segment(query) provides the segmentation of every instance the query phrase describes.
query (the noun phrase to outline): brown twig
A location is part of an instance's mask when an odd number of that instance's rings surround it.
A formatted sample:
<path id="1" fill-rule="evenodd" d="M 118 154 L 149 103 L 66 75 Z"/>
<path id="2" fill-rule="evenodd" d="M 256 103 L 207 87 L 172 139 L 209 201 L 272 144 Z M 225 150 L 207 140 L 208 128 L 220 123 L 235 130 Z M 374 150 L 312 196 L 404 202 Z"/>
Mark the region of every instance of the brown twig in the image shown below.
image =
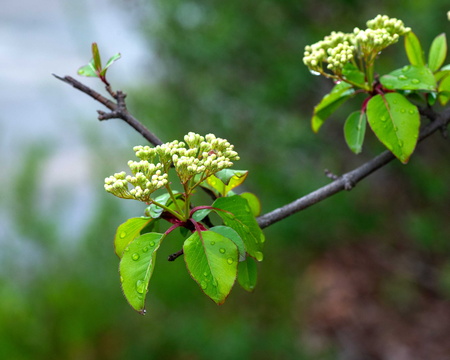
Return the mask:
<path id="1" fill-rule="evenodd" d="M 102 104 L 110 110 L 110 112 L 98 111 L 99 114 L 98 119 L 101 121 L 115 118 L 123 120 L 137 131 L 147 140 L 154 145 L 161 145 L 163 142 L 154 134 L 150 131 L 140 122 L 129 113 L 126 107 L 125 102 L 126 94 L 120 91 L 114 92 L 107 85 L 107 92 L 117 101 L 115 102 L 110 100 L 89 87 L 69 76 L 60 77 L 59 75 L 52 74 L 58 79 L 70 85 L 91 97 Z"/>
<path id="2" fill-rule="evenodd" d="M 321 201 L 343 190 L 350 190 L 360 181 L 369 175 L 396 158 L 390 151 L 386 151 L 373 159 L 353 170 L 339 177 L 333 182 L 306 195 L 290 203 L 261 216 L 257 220 L 260 227 L 265 228 L 289 216 Z M 421 114 L 433 121 L 421 130 L 418 141 L 420 142 L 438 130 L 446 129 L 450 121 L 450 108 L 448 108 L 441 113 L 437 113 L 429 109 L 425 110 L 421 108 Z"/>
<path id="3" fill-rule="evenodd" d="M 395 157 L 390 151 L 386 151 L 371 160 L 357 168 L 338 177 L 330 172 L 326 171 L 327 176 L 335 180 L 331 183 L 308 194 L 290 203 L 261 216 L 257 220 L 260 227 L 265 228 L 287 217 L 321 201 L 341 191 L 345 190 L 349 191 L 360 181 L 380 168 L 392 161 Z M 142 135 L 146 139 L 154 145 L 159 145 L 163 142 L 151 132 L 127 111 L 125 101 L 126 94 L 120 91 L 114 93 L 111 89 L 107 87 L 108 92 L 116 101 L 115 103 L 88 87 L 69 76 L 61 77 L 53 74 L 56 78 L 69 84 L 93 98 L 111 110 L 111 112 L 98 111 L 99 115 L 99 120 L 105 120 L 115 118 L 121 119 L 125 121 Z M 447 127 L 450 121 L 450 107 L 439 113 L 430 108 L 420 108 L 421 115 L 432 121 L 420 131 L 418 143 L 435 132 L 440 130 L 445 137 L 447 133 Z M 169 256 L 169 261 L 173 261 L 178 257 L 182 255 L 182 250 Z"/>

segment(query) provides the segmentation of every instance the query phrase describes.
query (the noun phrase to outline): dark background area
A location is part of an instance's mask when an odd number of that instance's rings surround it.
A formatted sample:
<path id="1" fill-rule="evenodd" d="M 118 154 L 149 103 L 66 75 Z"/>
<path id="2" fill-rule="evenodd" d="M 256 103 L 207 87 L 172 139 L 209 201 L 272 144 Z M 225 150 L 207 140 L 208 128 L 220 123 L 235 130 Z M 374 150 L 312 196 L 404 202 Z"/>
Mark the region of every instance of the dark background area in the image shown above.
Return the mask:
<path id="1" fill-rule="evenodd" d="M 2 191 L 2 210 L 9 217 L 14 236 L 21 239 L 21 246 L 5 245 L 0 275 L 0 358 L 11 359 L 433 359 L 450 359 L 450 268 L 449 143 L 438 134 L 420 144 L 407 166 L 395 161 L 363 181 L 352 191 L 339 194 L 266 229 L 265 260 L 259 264 L 259 283 L 252 294 L 235 287 L 224 305 L 219 307 L 203 295 L 187 273 L 182 258 L 170 264 L 164 258 L 181 247 L 181 238 L 162 244 L 147 298 L 147 315 L 143 318 L 127 305 L 120 288 L 112 242 L 116 227 L 130 217 L 140 216 L 145 207 L 122 201 L 103 191 L 103 178 L 124 168 L 134 145 L 145 143 L 133 130 L 116 121 L 98 124 L 93 110 L 91 122 L 83 121 L 78 128 L 76 116 L 69 114 L 62 120 L 71 122 L 70 128 L 83 138 L 90 177 L 80 175 L 79 186 L 64 187 L 64 178 L 46 191 L 46 160 L 55 149 L 43 141 L 22 146 L 23 160 L 15 167 L 13 185 Z M 110 3 L 131 14 L 153 58 L 148 67 L 148 82 L 136 78 L 136 86 L 126 88 L 129 110 L 164 141 L 179 139 L 190 130 L 204 135 L 211 132 L 232 142 L 241 157 L 235 168 L 251 170 L 243 190 L 259 195 L 265 213 L 329 183 L 324 168 L 340 175 L 367 161 L 384 149 L 371 133 L 367 134 L 363 153 L 356 157 L 345 145 L 342 129 L 346 114 L 358 107 L 358 97 L 333 115 L 317 135 L 312 133 L 309 122 L 313 107 L 333 85 L 325 79 L 311 75 L 302 62 L 304 46 L 320 40 L 334 30 L 348 32 L 381 13 L 402 19 L 419 37 L 427 51 L 434 37 L 450 28 L 447 18 L 448 1 L 400 1 L 396 2 L 338 1 L 117 1 Z M 94 182 L 94 200 L 79 212 L 90 214 L 88 222 L 61 240 L 60 232 L 74 225 L 65 215 L 72 192 L 85 197 L 88 182 Z M 381 54 L 376 71 L 387 72 L 402 66 L 407 62 L 401 41 Z M 121 69 L 127 68 L 128 77 L 134 77 L 124 58 L 110 69 L 112 78 L 120 79 Z M 63 162 L 60 170 L 72 177 L 70 162 Z M 80 101 L 74 90 L 66 93 Z M 108 127 L 119 128 L 120 132 L 108 132 Z M 86 38 L 86 55 L 92 40 Z M 86 97 L 82 100 L 91 107 L 92 100 Z"/>

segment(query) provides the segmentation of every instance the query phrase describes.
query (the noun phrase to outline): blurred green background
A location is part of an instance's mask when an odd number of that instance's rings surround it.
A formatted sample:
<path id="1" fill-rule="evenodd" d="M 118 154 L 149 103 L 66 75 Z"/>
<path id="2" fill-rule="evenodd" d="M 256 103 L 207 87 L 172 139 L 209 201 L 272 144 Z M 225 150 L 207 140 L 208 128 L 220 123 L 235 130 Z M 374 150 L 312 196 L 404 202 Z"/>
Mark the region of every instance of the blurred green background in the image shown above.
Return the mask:
<path id="1" fill-rule="evenodd" d="M 124 168 L 134 145 L 145 143 L 132 129 L 116 120 L 98 123 L 94 101 L 50 77 L 49 72 L 72 75 L 88 60 L 90 43 L 97 40 L 104 58 L 120 50 L 124 57 L 109 70 L 112 86 L 128 92 L 128 109 L 164 141 L 179 139 L 190 130 L 203 134 L 211 132 L 232 142 L 242 158 L 236 167 L 251 170 L 243 190 L 259 195 L 265 213 L 328 183 L 324 169 L 340 174 L 363 163 L 384 150 L 371 133 L 367 135 L 363 153 L 355 157 L 346 147 L 341 129 L 346 115 L 358 101 L 341 110 L 314 136 L 308 123 L 313 107 L 332 86 L 331 82 L 311 75 L 302 63 L 304 45 L 318 41 L 333 30 L 350 31 L 380 13 L 402 19 L 419 37 L 426 50 L 435 36 L 449 30 L 448 1 L 292 1 L 104 0 L 96 4 L 82 0 L 78 5 L 47 0 L 35 11 L 18 1 L 4 15 L 4 55 L 1 79 L 9 79 L 8 71 L 16 69 L 9 85 L 1 90 L 12 111 L 0 114 L 2 185 L 0 192 L 0 359 L 432 359 L 450 359 L 450 268 L 449 143 L 437 134 L 420 145 L 407 166 L 394 162 L 362 182 L 351 192 L 341 193 L 266 229 L 265 260 L 259 264 L 259 283 L 253 294 L 236 287 L 220 308 L 203 295 L 187 273 L 182 258 L 170 264 L 164 258 L 181 247 L 181 238 L 165 243 L 160 251 L 147 300 L 147 315 L 142 317 L 129 307 L 121 293 L 112 241 L 116 227 L 130 217 L 141 216 L 144 206 L 120 200 L 103 191 L 103 178 Z M 52 19 L 71 34 L 63 42 L 40 37 L 19 45 L 6 36 L 9 27 L 30 34 Z M 407 62 L 401 42 L 380 55 L 378 71 L 391 71 Z M 102 86 L 91 79 L 80 79 L 100 91 Z M 132 31 L 129 36 L 120 29 L 124 21 Z M 128 53 L 138 53 L 136 62 L 127 60 Z M 46 78 L 43 88 L 29 86 Z"/>

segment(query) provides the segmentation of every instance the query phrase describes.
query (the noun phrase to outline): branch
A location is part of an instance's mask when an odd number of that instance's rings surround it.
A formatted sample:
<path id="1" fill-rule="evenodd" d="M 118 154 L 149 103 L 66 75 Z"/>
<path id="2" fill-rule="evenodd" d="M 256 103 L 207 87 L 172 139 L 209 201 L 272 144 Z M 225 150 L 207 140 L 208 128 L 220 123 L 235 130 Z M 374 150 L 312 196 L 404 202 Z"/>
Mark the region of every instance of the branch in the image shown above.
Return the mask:
<path id="1" fill-rule="evenodd" d="M 107 113 L 98 109 L 99 114 L 98 119 L 101 121 L 115 118 L 123 120 L 137 131 L 154 146 L 162 144 L 162 141 L 154 134 L 145 127 L 145 126 L 129 113 L 126 107 L 125 100 L 126 94 L 120 91 L 114 92 L 107 86 L 107 90 L 116 101 L 116 103 L 106 98 L 89 87 L 69 76 L 62 77 L 52 74 L 58 79 L 70 85 L 88 95 L 108 108 L 111 112 Z"/>
<path id="2" fill-rule="evenodd" d="M 259 217 L 257 220 L 260 227 L 265 228 L 289 216 L 321 201 L 343 190 L 350 190 L 360 181 L 378 169 L 382 167 L 396 158 L 390 151 L 386 151 L 352 171 L 346 173 L 331 183 L 308 194 L 288 204 Z M 431 120 L 432 122 L 422 129 L 419 135 L 418 143 L 438 130 L 441 130 L 445 136 L 447 127 L 450 121 L 450 108 L 445 109 L 442 113 L 437 113 L 428 108 L 426 109 L 420 109 L 421 114 Z"/>

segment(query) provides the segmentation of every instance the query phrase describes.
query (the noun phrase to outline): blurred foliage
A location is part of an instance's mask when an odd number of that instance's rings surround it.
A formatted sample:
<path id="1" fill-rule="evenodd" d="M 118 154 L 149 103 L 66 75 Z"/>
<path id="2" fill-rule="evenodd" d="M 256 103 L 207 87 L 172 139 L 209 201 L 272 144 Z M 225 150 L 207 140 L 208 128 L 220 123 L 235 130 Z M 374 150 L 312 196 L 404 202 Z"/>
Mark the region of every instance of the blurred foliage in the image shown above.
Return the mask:
<path id="1" fill-rule="evenodd" d="M 52 147 L 31 144 L 23 156 L 26 160 L 16 169 L 14 187 L 0 197 L 2 206 L 7 207 L 11 241 L 4 241 L 0 278 L 0 359 L 327 359 L 346 358 L 345 343 L 332 339 L 329 343 L 309 337 L 311 307 L 317 282 L 310 277 L 312 268 L 341 249 L 354 244 L 377 248 L 393 263 L 405 258 L 426 268 L 425 281 L 438 299 L 449 299 L 449 188 L 448 143 L 437 135 L 420 146 L 407 167 L 395 162 L 370 177 L 349 193 L 342 193 L 266 229 L 266 257 L 259 267 L 259 282 L 254 294 L 236 290 L 221 308 L 204 297 L 186 272 L 182 258 L 170 264 L 164 257 L 180 249 L 181 243 L 173 240 L 172 248 L 158 255 L 158 270 L 151 282 L 146 317 L 141 317 L 130 310 L 119 289 L 117 263 L 112 244 L 115 227 L 127 218 L 139 215 L 139 209 L 103 193 L 98 183 L 116 168 L 103 159 L 129 156 L 109 144 L 101 144 L 90 130 L 86 130 L 86 147 L 93 158 L 84 184 L 96 183 L 88 209 L 91 216 L 87 228 L 72 228 L 67 212 L 76 200 L 68 196 L 75 188 L 60 189 L 57 198 L 43 209 L 38 205 L 47 201 L 42 192 L 45 165 L 51 157 Z M 149 51 L 155 51 L 158 62 L 152 64 L 148 88 L 125 89 L 130 110 L 165 141 L 179 138 L 188 131 L 205 134 L 211 132 L 232 142 L 241 156 L 238 167 L 251 170 L 244 190 L 260 195 L 265 213 L 329 182 L 322 172 L 326 168 L 339 174 L 361 164 L 383 149 L 374 139 L 368 138 L 362 154 L 356 157 L 346 147 L 341 129 L 345 118 L 337 113 L 316 136 L 311 133 L 309 120 L 313 107 L 332 86 L 326 80 L 311 76 L 301 61 L 304 47 L 334 30 L 348 31 L 380 13 L 401 19 L 416 32 L 426 49 L 435 36 L 449 28 L 446 16 L 448 1 L 381 1 L 370 3 L 360 0 L 334 1 L 216 1 L 143 0 L 136 3 L 136 22 L 148 39 Z M 389 269 L 374 298 L 380 298 L 385 307 L 409 314 L 425 299 L 415 300 L 421 290 L 415 278 Z M 382 54 L 387 71 L 397 68 L 407 60 L 400 43 Z M 132 2 L 123 1 L 125 12 Z M 446 322 L 445 316 L 430 321 Z M 89 190 L 79 187 L 76 195 Z"/>

